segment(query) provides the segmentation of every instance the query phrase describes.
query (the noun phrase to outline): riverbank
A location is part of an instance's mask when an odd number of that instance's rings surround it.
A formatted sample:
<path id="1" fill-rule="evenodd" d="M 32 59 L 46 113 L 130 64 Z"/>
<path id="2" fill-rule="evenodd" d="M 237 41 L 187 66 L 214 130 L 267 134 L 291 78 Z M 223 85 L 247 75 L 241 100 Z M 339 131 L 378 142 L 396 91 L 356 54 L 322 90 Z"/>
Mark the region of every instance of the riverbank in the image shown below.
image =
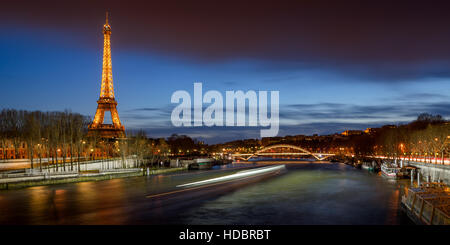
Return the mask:
<path id="1" fill-rule="evenodd" d="M 88 172 L 84 171 L 80 173 L 75 172 L 52 174 L 44 173 L 28 176 L 17 176 L 9 178 L 0 178 L 0 190 L 6 190 L 17 189 L 36 186 L 54 185 L 61 184 L 73 183 L 91 181 L 96 181 L 107 180 L 119 178 L 133 177 L 147 175 L 153 175 L 169 173 L 185 170 L 186 168 L 181 167 L 179 168 L 154 169 L 147 171 L 139 168 L 133 169 L 116 169 L 98 172 Z"/>

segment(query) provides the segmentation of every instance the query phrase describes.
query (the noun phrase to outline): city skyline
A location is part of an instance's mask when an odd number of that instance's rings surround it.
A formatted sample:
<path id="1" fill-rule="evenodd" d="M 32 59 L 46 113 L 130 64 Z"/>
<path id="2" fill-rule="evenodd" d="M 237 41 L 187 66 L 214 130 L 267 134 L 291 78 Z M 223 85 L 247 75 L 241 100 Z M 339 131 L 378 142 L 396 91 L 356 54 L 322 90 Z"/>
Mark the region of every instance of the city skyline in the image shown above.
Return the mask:
<path id="1" fill-rule="evenodd" d="M 2 12 L 0 43 L 1 54 L 0 71 L 4 93 L 0 99 L 1 108 L 61 111 L 67 109 L 93 117 L 101 80 L 102 30 L 105 10 L 111 11 L 113 73 L 119 114 L 127 129 L 145 129 L 149 137 L 167 137 L 174 133 L 183 134 L 211 143 L 217 143 L 231 140 L 259 137 L 259 128 L 251 127 L 234 128 L 212 127 L 174 128 L 170 121 L 170 113 L 174 106 L 170 104 L 170 95 L 177 90 L 192 91 L 193 82 L 202 82 L 206 90 L 280 90 L 280 136 L 303 134 L 330 134 L 349 129 L 361 129 L 389 124 L 405 123 L 413 120 L 422 112 L 439 114 L 448 119 L 450 115 L 450 63 L 450 50 L 446 44 L 450 34 L 445 25 L 449 21 L 444 8 L 411 4 L 406 11 L 399 11 L 401 6 L 378 6 L 374 9 L 367 5 L 356 7 L 352 10 L 342 7 L 338 11 L 322 10 L 320 4 L 280 4 L 268 15 L 260 14 L 272 7 L 265 4 L 238 6 L 235 2 L 219 7 L 200 2 L 190 6 L 173 7 L 169 4 L 145 5 L 137 4 L 133 11 L 121 10 L 117 3 L 112 2 L 107 9 L 101 4 L 80 14 L 85 3 L 61 4 L 58 9 L 36 6 L 41 12 L 21 10 L 11 2 Z M 358 15 L 360 23 L 349 22 L 346 14 Z M 306 13 L 305 8 L 315 13 L 324 11 L 320 18 Z M 415 13 L 421 13 L 422 22 L 415 20 Z M 385 15 L 382 19 L 377 13 L 382 10 Z M 238 8 L 239 15 L 230 14 Z M 233 38 L 236 34 L 240 35 L 238 40 Z M 416 35 L 411 42 L 411 33 Z M 201 15 L 205 10 L 209 15 Z"/>

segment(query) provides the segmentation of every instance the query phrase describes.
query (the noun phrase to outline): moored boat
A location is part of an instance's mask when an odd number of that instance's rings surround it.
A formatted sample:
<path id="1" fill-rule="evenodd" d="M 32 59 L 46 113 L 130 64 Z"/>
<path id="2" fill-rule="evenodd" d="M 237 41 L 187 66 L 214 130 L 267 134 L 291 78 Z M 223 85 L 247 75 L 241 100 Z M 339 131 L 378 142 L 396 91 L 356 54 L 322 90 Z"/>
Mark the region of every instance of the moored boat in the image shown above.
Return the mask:
<path id="1" fill-rule="evenodd" d="M 387 163 L 383 163 L 381 166 L 381 171 L 383 175 L 389 178 L 395 179 L 402 178 L 406 176 L 403 170 L 399 167 L 395 165 L 391 165 Z"/>
<path id="2" fill-rule="evenodd" d="M 208 169 L 212 168 L 213 165 L 215 161 L 215 159 L 211 158 L 198 158 L 193 161 L 195 162 L 189 165 L 189 169 Z"/>
<path id="3" fill-rule="evenodd" d="M 401 204 L 402 208 L 413 222 L 420 225 L 450 225 L 450 190 L 443 182 L 427 182 L 417 188 L 410 187 L 402 198 Z"/>

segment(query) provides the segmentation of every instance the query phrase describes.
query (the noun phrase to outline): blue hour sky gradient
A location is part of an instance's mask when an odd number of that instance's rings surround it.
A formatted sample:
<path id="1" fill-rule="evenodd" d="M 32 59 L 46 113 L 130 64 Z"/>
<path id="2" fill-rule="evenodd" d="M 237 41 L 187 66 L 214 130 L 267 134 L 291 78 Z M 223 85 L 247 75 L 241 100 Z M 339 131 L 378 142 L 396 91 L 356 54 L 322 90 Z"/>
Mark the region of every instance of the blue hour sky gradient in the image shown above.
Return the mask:
<path id="1" fill-rule="evenodd" d="M 225 94 L 225 90 L 280 90 L 280 135 L 313 134 L 329 134 L 348 129 L 361 129 L 387 124 L 405 123 L 414 119 L 423 112 L 440 114 L 446 118 L 450 118 L 450 55 L 444 41 L 450 39 L 450 31 L 436 27 L 435 32 L 429 34 L 444 39 L 436 42 L 434 38 L 424 39 L 422 35 L 386 38 L 386 42 L 398 43 L 399 47 L 409 46 L 396 55 L 395 48 L 380 46 L 364 39 L 349 39 L 356 47 L 342 43 L 346 39 L 330 40 L 316 47 L 315 38 L 330 39 L 331 27 L 322 31 L 297 30 L 293 38 L 303 35 L 312 37 L 303 44 L 299 38 L 295 44 L 267 38 L 262 44 L 243 32 L 235 37 L 235 41 L 219 42 L 214 37 L 217 29 L 211 30 L 211 41 L 204 35 L 195 43 L 190 35 L 181 31 L 175 42 L 172 36 L 164 37 L 165 32 L 151 31 L 159 28 L 152 19 L 147 20 L 154 25 L 135 27 L 150 31 L 143 37 L 134 32 L 127 14 L 113 9 L 111 18 L 113 78 L 119 114 L 126 129 L 145 129 L 150 137 L 167 137 L 173 133 L 184 134 L 212 143 L 236 139 L 259 137 L 259 128 L 249 127 L 212 127 L 174 128 L 170 121 L 170 113 L 175 105 L 170 103 L 171 94 L 177 90 L 188 90 L 193 96 L 193 82 L 203 82 L 203 91 L 217 90 Z M 61 17 L 29 10 L 6 16 L 0 26 L 0 108 L 52 111 L 68 109 L 90 116 L 94 115 L 100 90 L 103 36 L 101 30 L 104 19 L 104 9 L 96 8 L 89 16 L 88 21 L 71 12 L 70 24 L 67 29 L 50 21 Z M 231 29 L 246 30 L 233 22 L 220 29 L 221 33 Z M 280 34 L 277 28 L 269 27 L 266 34 L 258 32 L 254 35 Z M 30 13 L 42 20 L 40 24 L 26 18 Z M 415 38 L 420 41 L 415 45 L 401 45 L 406 39 L 414 43 Z M 178 30 L 179 24 L 172 24 L 163 28 Z M 344 29 L 342 35 L 348 35 L 357 29 Z M 211 21 L 226 20 L 226 13 Z M 195 25 L 187 25 L 195 36 Z M 292 30 L 288 28 L 285 32 L 288 37 Z M 434 50 L 442 46 L 442 53 Z M 202 26 L 202 31 L 209 30 L 207 26 Z M 337 28 L 346 23 L 337 23 Z M 423 45 L 432 47 L 428 51 Z M 354 48 L 356 55 L 350 54 Z M 78 20 L 81 27 L 76 26 Z"/>

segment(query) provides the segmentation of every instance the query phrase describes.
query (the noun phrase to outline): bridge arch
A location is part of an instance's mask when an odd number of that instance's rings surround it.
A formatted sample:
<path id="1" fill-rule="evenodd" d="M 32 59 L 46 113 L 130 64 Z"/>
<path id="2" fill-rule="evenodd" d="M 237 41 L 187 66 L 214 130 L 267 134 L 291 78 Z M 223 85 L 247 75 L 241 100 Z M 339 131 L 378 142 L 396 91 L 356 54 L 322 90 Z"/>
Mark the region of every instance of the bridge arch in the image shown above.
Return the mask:
<path id="1" fill-rule="evenodd" d="M 273 145 L 265 147 L 264 148 L 257 151 L 251 155 L 247 158 L 244 160 L 248 160 L 251 159 L 251 158 L 259 155 L 259 154 L 271 149 L 282 148 L 289 148 L 301 151 L 302 152 L 306 155 L 310 155 L 317 159 L 318 160 L 323 160 L 333 154 L 324 154 L 324 156 L 321 155 L 323 154 L 316 154 L 302 148 L 298 146 L 287 144 L 275 144 L 277 145 Z"/>

